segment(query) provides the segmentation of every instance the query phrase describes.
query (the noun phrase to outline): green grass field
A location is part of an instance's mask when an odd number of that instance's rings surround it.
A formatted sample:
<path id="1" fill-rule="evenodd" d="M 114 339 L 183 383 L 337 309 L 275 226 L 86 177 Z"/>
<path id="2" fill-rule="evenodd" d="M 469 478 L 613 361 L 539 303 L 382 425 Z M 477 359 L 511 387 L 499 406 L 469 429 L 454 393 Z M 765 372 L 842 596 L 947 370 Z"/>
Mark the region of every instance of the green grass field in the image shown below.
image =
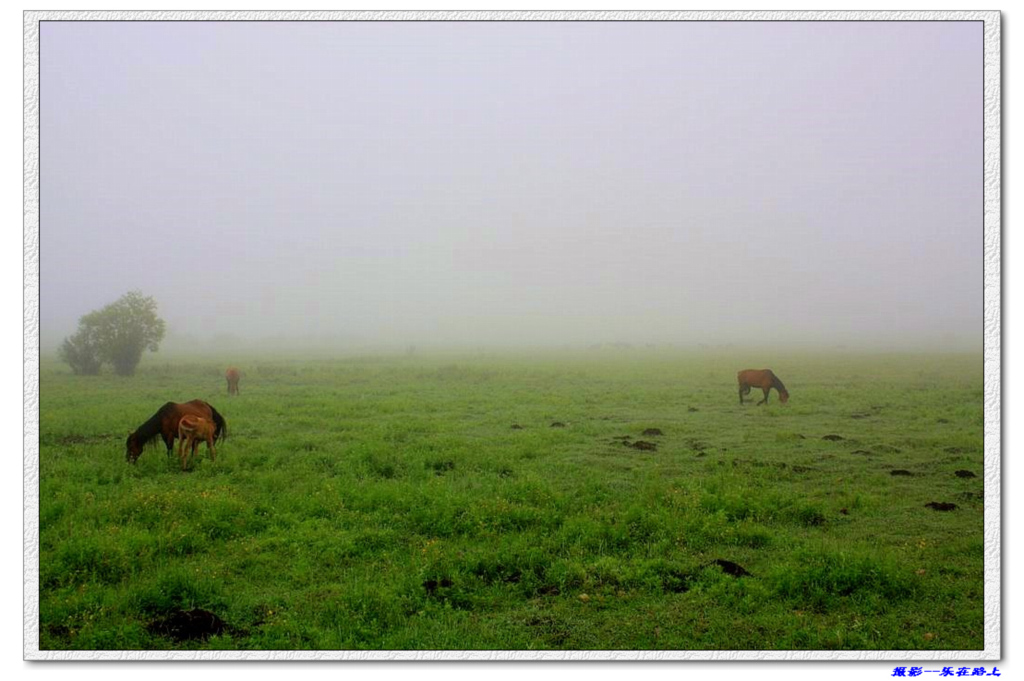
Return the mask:
<path id="1" fill-rule="evenodd" d="M 291 361 L 233 357 L 243 374 L 240 396 L 228 399 L 223 374 L 228 360 L 147 357 L 135 377 L 75 377 L 57 362 L 44 359 L 40 379 L 40 647 L 45 649 L 874 649 L 983 649 L 983 393 L 980 355 L 778 355 L 769 364 L 790 389 L 789 404 L 738 405 L 735 371 L 767 364 L 751 357 L 638 349 L 528 355 L 427 355 Z M 146 451 L 134 467 L 125 462 L 125 438 L 164 402 L 208 399 L 227 419 L 229 432 L 212 463 L 204 448 L 188 473 L 159 446 Z M 736 577 L 715 561 L 731 561 L 750 574 Z M 932 501 L 957 504 L 950 512 L 926 507 Z M 208 638 L 199 617 L 216 618 Z"/>

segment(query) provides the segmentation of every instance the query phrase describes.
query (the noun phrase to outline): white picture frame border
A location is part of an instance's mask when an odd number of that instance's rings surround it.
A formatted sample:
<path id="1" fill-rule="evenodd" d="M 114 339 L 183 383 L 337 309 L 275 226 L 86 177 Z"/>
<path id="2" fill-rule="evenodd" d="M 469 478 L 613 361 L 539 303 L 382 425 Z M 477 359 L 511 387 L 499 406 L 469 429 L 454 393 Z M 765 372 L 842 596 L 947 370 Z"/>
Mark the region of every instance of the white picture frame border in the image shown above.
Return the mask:
<path id="1" fill-rule="evenodd" d="M 452 11 L 51 11 L 24 11 L 24 224 L 24 386 L 23 588 L 24 660 L 98 660 L 290 660 L 415 660 L 430 661 L 463 660 L 491 661 L 560 660 L 694 660 L 766 661 L 777 660 L 866 661 L 1001 660 L 1002 599 L 1001 472 L 1001 329 L 1001 181 L 1001 14 L 997 11 Z M 578 651 L 465 651 L 443 650 L 403 651 L 44 651 L 39 649 L 39 227 L 39 66 L 39 22 L 44 21 L 398 21 L 945 21 L 981 21 L 984 26 L 984 452 L 985 620 L 984 649 L 960 651 L 812 651 L 642 651 L 620 650 Z"/>

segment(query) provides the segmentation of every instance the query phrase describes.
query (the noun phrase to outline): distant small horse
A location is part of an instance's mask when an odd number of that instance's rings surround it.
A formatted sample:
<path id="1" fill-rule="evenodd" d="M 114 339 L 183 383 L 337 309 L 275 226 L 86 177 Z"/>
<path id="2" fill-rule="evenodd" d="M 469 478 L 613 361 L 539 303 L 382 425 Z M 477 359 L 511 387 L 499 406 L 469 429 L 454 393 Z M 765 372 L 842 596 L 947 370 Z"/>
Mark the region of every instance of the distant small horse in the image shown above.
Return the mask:
<path id="1" fill-rule="evenodd" d="M 749 394 L 753 386 L 762 389 L 764 396 L 763 400 L 759 401 L 758 405 L 768 403 L 770 388 L 775 388 L 778 392 L 781 403 L 786 403 L 789 397 L 789 393 L 783 384 L 771 370 L 744 370 L 739 372 L 737 376 L 739 387 L 739 400 L 743 405 L 743 397 Z"/>
<path id="2" fill-rule="evenodd" d="M 184 403 L 167 402 L 149 419 L 128 436 L 126 460 L 130 463 L 135 463 L 141 454 L 144 446 L 160 436 L 166 445 L 168 455 L 172 454 L 175 438 L 180 436 L 179 425 L 182 417 L 188 415 L 197 416 L 211 421 L 215 424 L 214 441 L 227 435 L 227 427 L 224 419 L 211 405 L 199 399 Z"/>
<path id="3" fill-rule="evenodd" d="M 186 470 L 189 457 L 194 457 L 200 440 L 205 441 L 211 460 L 215 461 L 216 452 L 214 445 L 217 424 L 204 418 L 192 415 L 185 415 L 179 421 L 179 457 L 181 462 L 182 470 Z"/>
<path id="4" fill-rule="evenodd" d="M 238 395 L 239 391 L 238 386 L 240 378 L 240 373 L 237 368 L 231 367 L 227 369 L 225 376 L 227 381 L 228 395 Z"/>

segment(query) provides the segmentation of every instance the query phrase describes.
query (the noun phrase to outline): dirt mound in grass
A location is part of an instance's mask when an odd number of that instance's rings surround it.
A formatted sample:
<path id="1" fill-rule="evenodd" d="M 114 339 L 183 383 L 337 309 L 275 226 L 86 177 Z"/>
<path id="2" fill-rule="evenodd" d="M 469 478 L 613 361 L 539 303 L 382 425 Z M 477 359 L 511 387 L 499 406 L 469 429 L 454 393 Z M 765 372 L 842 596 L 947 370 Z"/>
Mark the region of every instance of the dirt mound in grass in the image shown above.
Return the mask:
<path id="1" fill-rule="evenodd" d="M 445 577 L 439 580 L 430 579 L 423 582 L 422 585 L 428 594 L 434 594 L 438 588 L 438 587 L 445 588 L 453 587 L 453 582 L 449 577 Z"/>
<path id="2" fill-rule="evenodd" d="M 648 436 L 662 436 L 663 432 L 657 428 L 648 428 L 643 431 L 641 435 Z"/>
<path id="3" fill-rule="evenodd" d="M 955 471 L 955 475 L 960 478 L 974 478 L 977 476 L 972 472 L 963 469 Z"/>
<path id="4" fill-rule="evenodd" d="M 161 619 L 151 622 L 147 628 L 152 633 L 179 641 L 206 639 L 214 635 L 222 634 L 226 627 L 225 622 L 214 613 L 203 609 L 196 608 L 188 611 L 178 610 Z"/>
<path id="5" fill-rule="evenodd" d="M 557 421 L 552 423 L 550 427 L 555 428 L 564 428 L 567 426 L 563 423 Z"/>
<path id="6" fill-rule="evenodd" d="M 925 504 L 925 507 L 931 508 L 937 511 L 950 511 L 954 510 L 958 508 L 956 504 L 948 502 L 933 502 L 935 501 Z"/>
<path id="7" fill-rule="evenodd" d="M 890 471 L 890 475 L 895 476 L 913 476 L 914 474 L 904 469 L 895 469 Z"/>
<path id="8" fill-rule="evenodd" d="M 654 443 L 640 440 L 631 444 L 627 443 L 623 443 L 625 444 L 639 450 L 653 451 L 657 451 L 657 445 Z"/>
<path id="9" fill-rule="evenodd" d="M 846 439 L 839 435 L 833 434 L 829 434 L 822 437 L 823 440 L 830 441 L 842 441 Z"/>
<path id="10" fill-rule="evenodd" d="M 737 563 L 727 560 L 721 559 L 717 559 L 708 564 L 711 565 L 717 565 L 722 568 L 723 572 L 732 576 L 737 577 L 754 576 Z"/>

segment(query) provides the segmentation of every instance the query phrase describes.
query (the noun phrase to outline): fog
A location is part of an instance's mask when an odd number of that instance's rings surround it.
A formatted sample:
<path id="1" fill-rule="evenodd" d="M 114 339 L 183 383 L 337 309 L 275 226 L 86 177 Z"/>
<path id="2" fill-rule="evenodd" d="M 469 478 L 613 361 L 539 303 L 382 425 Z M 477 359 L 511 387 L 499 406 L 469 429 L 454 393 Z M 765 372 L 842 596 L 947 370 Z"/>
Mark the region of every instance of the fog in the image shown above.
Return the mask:
<path id="1" fill-rule="evenodd" d="M 165 347 L 505 347 L 615 343 L 981 350 L 983 335 L 983 61 L 982 22 L 46 22 L 41 23 L 40 332 L 44 351 L 74 332 L 79 317 L 135 289 L 154 297 L 169 328 Z"/>

